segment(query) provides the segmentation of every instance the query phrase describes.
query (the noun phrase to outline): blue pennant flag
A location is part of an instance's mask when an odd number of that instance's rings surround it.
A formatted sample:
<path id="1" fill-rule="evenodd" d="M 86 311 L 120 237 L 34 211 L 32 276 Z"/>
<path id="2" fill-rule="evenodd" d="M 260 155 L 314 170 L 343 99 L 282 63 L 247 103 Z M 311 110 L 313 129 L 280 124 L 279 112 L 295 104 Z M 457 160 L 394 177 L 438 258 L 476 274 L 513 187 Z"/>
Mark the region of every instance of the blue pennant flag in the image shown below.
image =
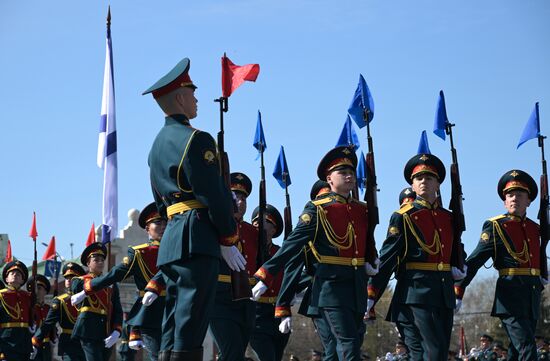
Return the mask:
<path id="1" fill-rule="evenodd" d="M 429 148 L 428 140 L 426 131 L 424 130 L 421 135 L 419 144 L 417 152 L 419 154 L 431 154 L 431 152 Z"/>
<path id="2" fill-rule="evenodd" d="M 349 114 L 359 128 L 362 128 L 372 121 L 374 116 L 374 104 L 373 99 L 367 84 L 363 76 L 360 73 L 359 83 L 352 100 L 351 104 L 348 109 Z"/>
<path id="3" fill-rule="evenodd" d="M 357 171 L 357 180 L 359 188 L 363 191 L 366 185 L 366 167 L 367 169 L 366 163 L 366 159 L 362 151 L 361 150 L 360 158 L 358 162 Z"/>
<path id="4" fill-rule="evenodd" d="M 359 141 L 358 136 L 351 122 L 350 116 L 348 115 L 341 133 L 336 145 L 336 147 L 343 146 L 353 147 L 354 151 L 358 149 L 360 145 Z"/>
<path id="5" fill-rule="evenodd" d="M 442 89 L 439 94 L 439 98 L 438 100 L 435 119 L 434 124 L 434 131 L 433 129 L 434 134 L 438 136 L 445 141 L 446 135 L 446 126 L 448 122 L 447 114 L 446 110 L 444 94 Z"/>
<path id="6" fill-rule="evenodd" d="M 45 265 L 44 276 L 45 276 L 49 278 L 58 278 L 61 267 L 62 262 L 53 260 L 46 260 Z"/>
<path id="7" fill-rule="evenodd" d="M 106 56 L 104 74 L 100 124 L 97 159 L 97 165 L 104 170 L 102 225 L 102 243 L 107 243 L 113 241 L 116 237 L 118 226 L 118 197 L 117 164 L 117 139 L 115 109 L 115 101 L 112 46 L 110 29 L 108 26 L 106 45 Z"/>
<path id="8" fill-rule="evenodd" d="M 262 123 L 261 118 L 261 113 L 258 109 L 258 117 L 256 129 L 255 133 L 253 146 L 257 149 L 259 153 L 262 153 L 267 147 L 267 146 L 264 135 Z"/>
<path id="9" fill-rule="evenodd" d="M 283 146 L 281 146 L 280 153 L 274 168 L 273 175 L 283 189 L 291 185 L 291 180 L 287 164 Z"/>
<path id="10" fill-rule="evenodd" d="M 518 143 L 517 148 L 518 148 L 527 141 L 531 139 L 537 138 L 540 134 L 540 129 L 539 108 L 539 104 L 537 101 L 533 110 L 529 118 Z"/>

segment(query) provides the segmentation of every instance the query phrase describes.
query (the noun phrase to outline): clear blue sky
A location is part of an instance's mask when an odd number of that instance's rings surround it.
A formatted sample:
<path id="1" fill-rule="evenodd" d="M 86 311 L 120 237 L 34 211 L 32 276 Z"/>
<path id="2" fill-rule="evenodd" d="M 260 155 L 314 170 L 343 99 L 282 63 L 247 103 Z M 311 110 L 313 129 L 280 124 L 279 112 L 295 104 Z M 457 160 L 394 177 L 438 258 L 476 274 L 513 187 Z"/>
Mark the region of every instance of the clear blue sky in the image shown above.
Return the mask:
<path id="1" fill-rule="evenodd" d="M 319 160 L 336 142 L 360 73 L 364 75 L 375 99 L 376 113 L 372 126 L 379 185 L 380 224 L 376 231 L 378 247 L 382 244 L 391 212 L 397 208 L 397 194 L 406 184 L 402 175 L 403 164 L 416 152 L 421 131 L 427 129 L 431 150 L 448 165 L 450 161 L 449 143 L 433 136 L 432 129 L 438 90 L 445 90 L 449 119 L 457 124 L 454 135 L 462 174 L 467 230 L 463 236 L 467 253 L 476 246 L 483 220 L 504 211 L 495 189 L 498 178 L 510 168 L 522 168 L 538 179 L 541 171 L 539 149 L 533 140 L 516 150 L 517 141 L 536 101 L 540 101 L 542 133 L 550 134 L 550 47 L 550 4 L 545 0 L 517 1 L 499 0 L 477 1 L 256 1 L 115 1 L 111 2 L 117 114 L 119 179 L 119 227 L 125 226 L 127 209 L 141 208 L 152 200 L 148 177 L 147 155 L 154 137 L 165 121 L 152 97 L 139 95 L 185 56 L 191 58 L 191 77 L 198 86 L 199 115 L 192 125 L 215 134 L 218 128 L 218 109 L 213 99 L 220 96 L 220 57 L 225 51 L 236 64 L 259 63 L 262 69 L 256 83 L 243 84 L 230 99 L 230 110 L 226 117 L 226 145 L 233 170 L 248 173 L 256 186 L 249 200 L 248 219 L 258 199 L 259 163 L 252 142 L 258 108 L 262 111 L 268 148 L 265 155 L 269 202 L 283 210 L 285 194 L 271 175 L 280 145 L 284 145 L 293 183 L 290 187 L 294 221 L 307 200 Z M 91 223 L 101 224 L 102 171 L 95 165 L 105 52 L 105 22 L 107 1 L 1 1 L 0 6 L 0 89 L 2 128 L 2 168 L 0 233 L 9 233 L 15 256 L 30 264 L 32 257 L 32 243 L 28 236 L 33 211 L 37 211 L 39 242 L 47 242 L 55 234 L 60 254 L 70 256 L 69 242 L 75 243 L 75 255 L 81 252 Z M 449 181 L 443 185 L 444 203 L 449 202 Z M 366 152 L 366 133 L 359 131 L 362 148 Z M 538 205 L 532 204 L 528 215 L 535 219 Z M 40 258 L 45 248 L 38 246 Z"/>

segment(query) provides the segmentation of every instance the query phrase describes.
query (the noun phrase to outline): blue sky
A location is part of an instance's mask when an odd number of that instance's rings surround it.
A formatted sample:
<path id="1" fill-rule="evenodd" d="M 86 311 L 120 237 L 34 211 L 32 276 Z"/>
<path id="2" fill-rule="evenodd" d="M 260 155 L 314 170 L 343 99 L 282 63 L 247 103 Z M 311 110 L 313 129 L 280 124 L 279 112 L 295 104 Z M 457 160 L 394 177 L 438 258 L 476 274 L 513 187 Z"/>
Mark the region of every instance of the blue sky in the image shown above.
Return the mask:
<path id="1" fill-rule="evenodd" d="M 360 73 L 364 76 L 374 96 L 376 112 L 371 128 L 374 143 L 379 187 L 380 224 L 376 231 L 378 248 L 383 241 L 391 212 L 397 208 L 398 192 L 406 185 L 402 173 L 404 164 L 416 151 L 421 131 L 426 128 L 432 152 L 450 164 L 449 143 L 433 136 L 432 130 L 438 91 L 445 90 L 449 119 L 456 124 L 454 134 L 462 178 L 467 229 L 463 237 L 467 253 L 476 246 L 483 220 L 504 210 L 495 190 L 498 179 L 507 169 L 522 168 L 538 180 L 541 170 L 539 149 L 533 140 L 516 150 L 517 141 L 536 101 L 540 101 L 541 131 L 548 136 L 550 100 L 549 2 L 543 0 L 515 1 L 504 0 L 472 1 L 264 1 L 111 1 L 117 116 L 119 176 L 119 227 L 125 226 L 127 209 L 141 208 L 152 200 L 148 177 L 147 155 L 154 138 L 163 123 L 163 115 L 151 97 L 140 94 L 185 56 L 191 59 L 190 76 L 198 86 L 199 114 L 192 124 L 215 135 L 218 129 L 218 109 L 213 100 L 221 95 L 220 58 L 225 51 L 236 64 L 257 63 L 262 67 L 257 82 L 244 84 L 230 99 L 226 122 L 226 144 L 232 170 L 248 173 L 255 185 L 246 219 L 257 203 L 257 187 L 260 172 L 253 141 L 257 112 L 261 110 L 268 148 L 265 155 L 269 202 L 283 210 L 285 194 L 271 175 L 280 147 L 284 145 L 293 183 L 289 188 L 295 222 L 307 200 L 319 160 L 336 142 Z M 39 242 L 47 242 L 55 234 L 60 254 L 70 256 L 69 242 L 75 243 L 75 255 L 81 252 L 91 223 L 101 224 L 102 171 L 95 165 L 105 50 L 105 23 L 108 1 L 48 1 L 0 2 L 0 69 L 3 137 L 0 233 L 9 233 L 15 255 L 30 264 L 32 257 L 32 243 L 28 236 L 33 211 L 37 211 Z M 449 202 L 449 181 L 443 185 L 444 203 Z M 366 151 L 365 129 L 359 131 L 362 151 Z M 537 203 L 529 208 L 529 216 L 536 219 Z M 39 258 L 46 247 L 38 246 Z"/>

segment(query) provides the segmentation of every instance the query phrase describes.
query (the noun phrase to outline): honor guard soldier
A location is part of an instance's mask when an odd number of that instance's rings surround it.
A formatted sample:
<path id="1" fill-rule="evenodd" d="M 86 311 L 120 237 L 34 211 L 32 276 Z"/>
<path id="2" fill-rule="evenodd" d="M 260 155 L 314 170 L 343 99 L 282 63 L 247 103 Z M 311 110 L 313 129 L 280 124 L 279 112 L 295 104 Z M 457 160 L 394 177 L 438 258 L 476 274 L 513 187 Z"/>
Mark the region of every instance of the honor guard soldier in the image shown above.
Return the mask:
<path id="1" fill-rule="evenodd" d="M 524 171 L 515 169 L 507 172 L 499 179 L 497 191 L 504 203 L 507 213 L 489 219 L 484 222 L 478 245 L 465 262 L 468 267 L 467 276 L 456 284 L 455 291 L 459 300 L 457 306 L 460 307 L 465 290 L 479 269 L 491 257 L 493 261 L 493 265 L 499 272 L 491 315 L 499 318 L 510 339 L 509 359 L 536 360 L 536 347 L 534 342 L 535 328 L 540 315 L 541 292 L 543 288 L 540 272 L 541 262 L 546 261 L 540 259 L 540 237 L 539 226 L 526 216 L 527 208 L 537 195 L 538 189 L 534 179 Z"/>
<path id="2" fill-rule="evenodd" d="M 251 346 L 257 354 L 260 361 L 281 361 L 284 351 L 289 339 L 290 334 L 288 332 L 284 333 L 279 332 L 279 328 L 281 320 L 275 317 L 275 307 L 282 281 L 283 272 L 279 272 L 274 278 L 269 288 L 265 290 L 264 294 L 256 300 L 256 316 L 254 330 L 250 342 Z M 280 213 L 276 208 L 267 203 L 265 211 L 265 218 L 264 227 L 266 243 L 265 247 L 270 258 L 281 248 L 272 243 L 272 239 L 280 236 L 284 228 L 284 223 Z M 259 206 L 253 211 L 252 218 L 252 223 L 257 229 L 259 225 Z"/>
<path id="3" fill-rule="evenodd" d="M 0 291 L 0 360 L 13 361 L 27 361 L 32 351 L 31 334 L 29 327 L 33 327 L 32 318 L 31 293 L 21 289 L 21 286 L 28 280 L 28 271 L 25 265 L 19 261 L 13 261 L 6 264 L 2 273 L 2 278 L 7 286 Z"/>
<path id="4" fill-rule="evenodd" d="M 82 291 L 86 291 L 86 296 L 83 301 L 78 307 L 79 313 L 73 329 L 72 338 L 80 341 L 87 361 L 108 361 L 111 354 L 112 347 L 121 335 L 122 309 L 119 296 L 118 286 L 115 284 L 109 287 L 93 292 L 91 290 L 91 281 L 102 274 L 105 264 L 107 252 L 106 248 L 102 243 L 96 242 L 85 248 L 81 256 L 81 263 L 87 265 L 89 273 L 83 276 L 73 278 L 71 282 L 71 290 L 75 295 Z"/>
<path id="5" fill-rule="evenodd" d="M 140 226 L 147 231 L 150 242 L 128 248 L 128 256 L 123 259 L 122 263 L 114 267 L 104 275 L 91 279 L 90 288 L 74 296 L 76 304 L 80 303 L 86 295 L 107 287 L 115 283 L 121 282 L 128 277 L 132 275 L 139 293 L 129 313 L 126 322 L 130 329 L 128 346 L 134 349 L 138 349 L 144 346 L 152 359 L 157 360 L 160 345 L 161 335 L 162 316 L 164 311 L 165 297 L 165 291 L 161 291 L 158 298 L 148 306 L 147 312 L 140 312 L 147 284 L 158 273 L 157 258 L 160 242 L 166 226 L 166 219 L 159 214 L 155 203 L 151 203 L 141 211 L 138 222 Z"/>
<path id="6" fill-rule="evenodd" d="M 357 157 L 349 147 L 337 147 L 326 154 L 320 162 L 317 172 L 319 179 L 328 181 L 332 191 L 324 197 L 307 203 L 296 227 L 284 242 L 277 254 L 260 268 L 256 275 L 262 282 L 255 286 L 256 291 L 272 283 L 274 276 L 285 266 L 285 273 L 293 271 L 292 267 L 301 266 L 301 262 L 288 262 L 300 252 L 304 246 L 309 245 L 312 254 L 318 262 L 314 277 L 309 308 L 320 314 L 330 327 L 331 332 L 336 339 L 344 360 L 360 360 L 362 339 L 358 331 L 363 325 L 363 315 L 365 311 L 367 294 L 366 290 L 367 274 L 375 274 L 377 261 L 374 242 L 367 242 L 368 221 L 366 204 L 351 198 L 351 191 L 355 188 L 356 180 L 355 171 L 357 164 Z M 282 317 L 281 324 L 290 324 L 290 307 L 276 307 L 276 317 Z M 285 289 L 290 280 L 284 279 L 281 289 Z"/>
<path id="7" fill-rule="evenodd" d="M 84 270 L 78 263 L 70 262 L 65 265 L 62 270 L 63 277 L 65 278 L 65 289 L 68 292 L 54 298 L 50 309 L 46 317 L 32 338 L 34 349 L 40 350 L 54 331 L 57 323 L 61 329 L 58 344 L 58 354 L 63 360 L 76 361 L 85 361 L 85 357 L 81 346 L 78 341 L 71 339 L 73 328 L 78 315 L 78 310 L 71 303 L 70 298 L 72 294 L 70 289 L 71 279 L 74 277 L 79 277 L 85 274 Z"/>
<path id="8" fill-rule="evenodd" d="M 33 307 L 33 314 L 34 324 L 36 328 L 41 327 L 50 310 L 50 306 L 44 302 L 45 300 L 45 296 L 50 292 L 51 286 L 47 278 L 43 275 L 37 273 L 36 280 L 36 302 Z M 36 348 L 36 354 L 33 349 L 32 359 L 38 361 L 51 361 L 52 357 L 52 352 L 50 342 L 56 337 L 55 330 L 51 329 L 49 334 L 43 338 L 40 346 Z M 31 276 L 28 281 L 26 286 L 28 291 L 31 292 L 34 284 L 34 278 Z"/>
<path id="9" fill-rule="evenodd" d="M 169 220 L 159 251 L 157 265 L 161 270 L 166 284 L 166 303 L 159 360 L 202 360 L 202 345 L 214 305 L 219 266 L 220 246 L 233 247 L 229 264 L 238 258 L 243 270 L 245 261 L 233 245 L 239 238 L 233 211 L 233 203 L 230 191 L 225 185 L 221 174 L 215 141 L 210 134 L 191 127 L 190 122 L 197 114 L 197 100 L 194 94 L 196 88 L 189 76 L 190 61 L 185 57 L 172 70 L 143 93 L 151 93 L 166 117 L 164 126 L 155 139 L 149 154 L 150 178 L 154 197 L 159 210 L 166 213 Z"/>
<path id="10" fill-rule="evenodd" d="M 369 311 L 385 290 L 391 275 L 395 272 L 396 285 L 386 319 L 395 323 L 409 351 L 409 355 L 412 360 L 447 360 L 453 321 L 453 311 L 455 306 L 454 279 L 464 277 L 460 270 L 450 265 L 453 242 L 461 242 L 453 239 L 452 224 L 452 213 L 438 206 L 437 197 L 440 185 L 445 180 L 445 167 L 439 158 L 430 154 L 417 154 L 408 161 L 404 170 L 405 180 L 410 183 L 417 198 L 392 214 L 386 238 L 380 251 L 380 272 L 369 281 L 368 297 L 368 309 Z"/>
<path id="11" fill-rule="evenodd" d="M 233 361 L 244 360 L 246 349 L 254 328 L 255 310 L 255 305 L 250 299 L 232 300 L 231 269 L 223 258 L 220 262 L 215 304 L 210 321 L 210 329 L 216 343 L 218 351 L 218 361 Z M 234 195 L 237 205 L 235 215 L 239 230 L 239 240 L 237 246 L 246 261 L 246 269 L 250 278 L 250 282 L 255 282 L 253 276 L 257 269 L 256 262 L 258 251 L 258 230 L 249 223 L 243 220 L 247 207 L 247 198 L 252 190 L 252 183 L 246 174 L 236 172 L 230 174 L 230 188 Z"/>

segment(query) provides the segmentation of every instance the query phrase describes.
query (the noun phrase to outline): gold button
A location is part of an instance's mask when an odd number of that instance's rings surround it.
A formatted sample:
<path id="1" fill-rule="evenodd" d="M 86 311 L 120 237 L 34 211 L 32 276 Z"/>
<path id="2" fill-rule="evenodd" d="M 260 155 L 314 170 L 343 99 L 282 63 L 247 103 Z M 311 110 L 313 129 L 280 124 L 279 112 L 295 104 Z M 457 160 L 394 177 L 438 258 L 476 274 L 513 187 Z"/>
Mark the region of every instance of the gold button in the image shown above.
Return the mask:
<path id="1" fill-rule="evenodd" d="M 441 262 L 437 265 L 437 269 L 440 271 L 444 270 L 443 269 L 443 263 Z"/>
<path id="2" fill-rule="evenodd" d="M 433 212 L 435 213 L 433 214 L 437 216 L 437 212 Z"/>
<path id="3" fill-rule="evenodd" d="M 507 228 L 507 224 L 504 224 L 504 227 Z"/>
<path id="4" fill-rule="evenodd" d="M 441 248 L 444 248 L 445 245 L 443 244 L 441 244 Z"/>
<path id="5" fill-rule="evenodd" d="M 242 241 L 243 245 L 245 242 L 244 238 Z"/>
<path id="6" fill-rule="evenodd" d="M 532 253 L 531 255 L 530 253 L 530 257 L 533 257 Z"/>
<path id="7" fill-rule="evenodd" d="M 440 231 L 438 232 L 442 232 L 442 229 L 441 228 L 437 229 Z"/>
<path id="8" fill-rule="evenodd" d="M 358 262 L 356 258 L 352 258 L 351 260 L 351 264 L 352 266 L 356 266 Z"/>
<path id="9" fill-rule="evenodd" d="M 527 242 L 531 242 L 531 241 L 528 237 Z"/>
<path id="10" fill-rule="evenodd" d="M 443 278 L 440 280 L 443 282 L 446 280 Z"/>
<path id="11" fill-rule="evenodd" d="M 413 219 L 418 220 L 418 217 L 416 216 L 413 217 L 415 218 Z"/>

